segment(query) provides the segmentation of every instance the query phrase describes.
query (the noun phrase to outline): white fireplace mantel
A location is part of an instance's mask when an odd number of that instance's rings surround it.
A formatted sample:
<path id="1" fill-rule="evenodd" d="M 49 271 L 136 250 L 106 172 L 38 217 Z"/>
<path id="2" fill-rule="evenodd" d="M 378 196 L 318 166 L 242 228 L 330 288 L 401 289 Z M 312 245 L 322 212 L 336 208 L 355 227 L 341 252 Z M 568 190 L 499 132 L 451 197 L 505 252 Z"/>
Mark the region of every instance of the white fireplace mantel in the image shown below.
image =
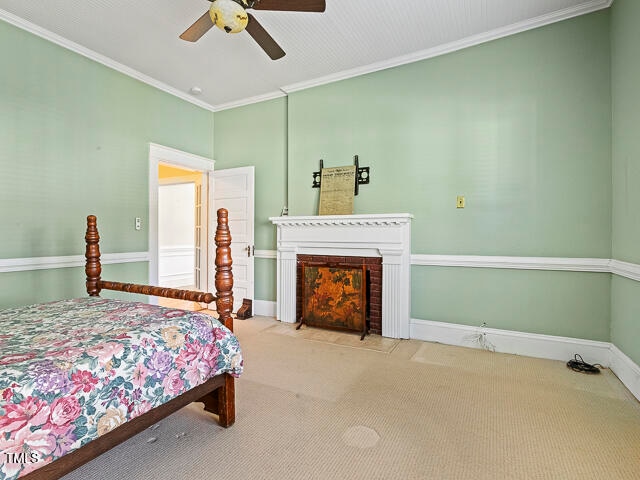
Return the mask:
<path id="1" fill-rule="evenodd" d="M 312 216 L 285 216 L 268 218 L 277 226 L 277 318 L 282 322 L 296 323 L 296 258 L 297 254 L 376 257 L 382 257 L 382 336 L 394 338 L 409 338 L 410 301 L 410 269 L 411 213 L 395 214 Z"/>

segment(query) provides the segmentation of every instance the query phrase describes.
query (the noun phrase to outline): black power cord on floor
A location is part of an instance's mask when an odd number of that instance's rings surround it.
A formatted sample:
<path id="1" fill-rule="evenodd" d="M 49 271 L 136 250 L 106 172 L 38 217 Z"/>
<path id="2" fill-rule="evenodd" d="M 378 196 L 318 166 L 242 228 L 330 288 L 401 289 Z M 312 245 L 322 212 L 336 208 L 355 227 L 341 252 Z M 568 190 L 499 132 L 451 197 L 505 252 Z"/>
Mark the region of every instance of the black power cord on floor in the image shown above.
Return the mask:
<path id="1" fill-rule="evenodd" d="M 577 372 L 592 374 L 596 374 L 600 373 L 600 369 L 597 367 L 604 368 L 601 364 L 587 364 L 579 354 L 575 354 L 574 359 L 567 362 L 567 367 Z"/>

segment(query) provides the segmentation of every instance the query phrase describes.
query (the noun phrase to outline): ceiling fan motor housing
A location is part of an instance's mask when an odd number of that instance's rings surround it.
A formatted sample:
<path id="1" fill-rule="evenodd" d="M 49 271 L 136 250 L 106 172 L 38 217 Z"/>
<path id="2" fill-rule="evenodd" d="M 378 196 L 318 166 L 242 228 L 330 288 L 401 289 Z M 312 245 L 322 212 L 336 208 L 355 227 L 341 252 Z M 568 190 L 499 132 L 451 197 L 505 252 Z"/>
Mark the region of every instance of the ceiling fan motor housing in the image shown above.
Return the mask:
<path id="1" fill-rule="evenodd" d="M 238 33 L 244 30 L 248 22 L 248 15 L 245 9 L 240 4 L 233 0 L 214 0 L 210 8 L 209 13 L 214 24 L 222 30 L 228 33 Z"/>
<path id="2" fill-rule="evenodd" d="M 215 25 L 222 30 L 228 33 L 237 33 L 245 30 L 272 60 L 276 60 L 285 56 L 285 52 L 252 14 L 248 13 L 247 9 L 300 12 L 324 12 L 326 7 L 325 0 L 211 0 L 211 7 L 180 35 L 181 39 L 191 42 L 196 42 Z"/>

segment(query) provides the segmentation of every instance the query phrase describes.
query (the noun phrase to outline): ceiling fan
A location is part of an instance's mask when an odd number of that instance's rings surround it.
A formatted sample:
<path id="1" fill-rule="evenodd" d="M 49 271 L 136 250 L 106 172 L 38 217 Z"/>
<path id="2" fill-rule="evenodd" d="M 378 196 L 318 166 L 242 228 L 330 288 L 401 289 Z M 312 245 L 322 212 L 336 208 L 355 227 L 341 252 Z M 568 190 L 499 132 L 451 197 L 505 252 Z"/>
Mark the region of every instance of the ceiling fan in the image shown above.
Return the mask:
<path id="1" fill-rule="evenodd" d="M 194 42 L 201 38 L 205 33 L 215 25 L 228 33 L 236 33 L 246 30 L 273 61 L 285 56 L 285 52 L 247 9 L 281 11 L 316 12 L 325 12 L 325 0 L 210 0 L 212 4 L 209 10 L 205 13 L 179 37 L 184 40 Z"/>

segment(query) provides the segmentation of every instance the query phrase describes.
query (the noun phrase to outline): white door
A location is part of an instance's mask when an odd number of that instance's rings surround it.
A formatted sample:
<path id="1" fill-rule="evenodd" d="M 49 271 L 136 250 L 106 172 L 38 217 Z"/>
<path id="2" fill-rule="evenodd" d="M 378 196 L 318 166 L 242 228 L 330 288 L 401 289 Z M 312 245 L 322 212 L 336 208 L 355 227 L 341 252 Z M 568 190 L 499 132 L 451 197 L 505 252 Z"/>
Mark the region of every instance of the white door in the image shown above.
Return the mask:
<path id="1" fill-rule="evenodd" d="M 232 268 L 234 280 L 233 292 L 234 298 L 234 313 L 242 304 L 243 298 L 253 300 L 254 294 L 254 166 L 219 170 L 215 170 L 214 175 L 214 193 L 215 211 L 220 208 L 226 208 L 229 213 L 229 226 L 232 239 L 231 250 L 233 264 Z M 215 271 L 211 270 L 212 276 Z M 211 215 L 215 218 L 215 213 Z"/>

